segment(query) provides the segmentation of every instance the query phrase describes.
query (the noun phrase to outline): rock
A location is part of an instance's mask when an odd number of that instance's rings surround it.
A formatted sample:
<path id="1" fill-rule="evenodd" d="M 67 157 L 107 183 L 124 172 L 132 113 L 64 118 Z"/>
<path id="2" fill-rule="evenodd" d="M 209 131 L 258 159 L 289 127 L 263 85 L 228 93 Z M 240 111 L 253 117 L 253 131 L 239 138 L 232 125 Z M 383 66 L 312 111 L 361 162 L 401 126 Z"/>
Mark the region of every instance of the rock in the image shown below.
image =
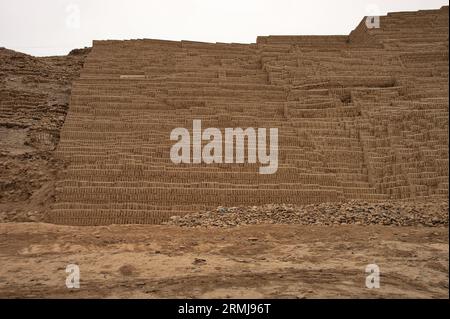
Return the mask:
<path id="1" fill-rule="evenodd" d="M 206 264 L 206 259 L 199 258 L 195 258 L 192 264 L 197 265 L 201 265 Z"/>
<path id="2" fill-rule="evenodd" d="M 134 266 L 130 265 L 126 264 L 128 265 L 124 265 L 119 268 L 119 273 L 125 276 L 129 276 L 133 275 L 136 271 L 136 268 Z"/>

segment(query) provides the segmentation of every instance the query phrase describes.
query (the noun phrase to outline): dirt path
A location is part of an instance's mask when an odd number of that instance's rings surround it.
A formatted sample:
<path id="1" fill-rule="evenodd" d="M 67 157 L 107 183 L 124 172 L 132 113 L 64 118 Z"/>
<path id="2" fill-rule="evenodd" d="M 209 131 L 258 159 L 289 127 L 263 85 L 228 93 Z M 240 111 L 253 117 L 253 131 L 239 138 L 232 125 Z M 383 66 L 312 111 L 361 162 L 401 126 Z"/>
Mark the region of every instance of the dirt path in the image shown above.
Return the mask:
<path id="1" fill-rule="evenodd" d="M 34 223 L 9 223 L 0 225 L 0 297 L 83 297 L 112 298 L 116 297 L 159 298 L 179 297 L 198 298 L 232 297 L 269 298 L 362 297 L 391 297 L 448 298 L 448 227 L 332 226 L 270 225 L 245 226 L 227 229 L 182 228 L 174 226 L 142 226 L 76 227 Z M 365 266 L 375 262 L 381 270 L 381 287 L 377 289 L 365 289 Z M 81 289 L 66 289 L 66 264 L 78 263 L 81 274 Z"/>

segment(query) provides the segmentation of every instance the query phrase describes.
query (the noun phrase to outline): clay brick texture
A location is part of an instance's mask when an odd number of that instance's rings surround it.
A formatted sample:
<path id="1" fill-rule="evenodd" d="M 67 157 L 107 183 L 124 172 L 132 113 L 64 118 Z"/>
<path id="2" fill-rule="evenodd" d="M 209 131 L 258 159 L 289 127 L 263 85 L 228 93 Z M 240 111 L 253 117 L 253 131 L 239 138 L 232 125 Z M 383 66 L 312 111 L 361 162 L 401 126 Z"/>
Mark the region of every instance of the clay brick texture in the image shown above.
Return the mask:
<path id="1" fill-rule="evenodd" d="M 54 223 L 77 225 L 99 225 L 117 223 L 161 223 L 171 216 L 223 206 L 260 205 L 272 203 L 302 204 L 345 201 L 354 199 L 370 201 L 393 199 L 448 197 L 448 6 L 437 10 L 389 14 L 381 17 L 379 29 L 367 29 L 363 20 L 349 36 L 261 36 L 252 44 L 233 44 L 154 40 L 96 41 L 86 60 L 79 79 L 73 85 L 69 110 L 62 129 L 57 154 L 66 164 L 57 181 L 55 202 L 47 219 Z M 170 131 L 178 127 L 192 128 L 193 119 L 201 119 L 203 127 L 279 128 L 279 164 L 277 172 L 271 175 L 258 175 L 259 164 L 173 164 L 170 159 Z"/>

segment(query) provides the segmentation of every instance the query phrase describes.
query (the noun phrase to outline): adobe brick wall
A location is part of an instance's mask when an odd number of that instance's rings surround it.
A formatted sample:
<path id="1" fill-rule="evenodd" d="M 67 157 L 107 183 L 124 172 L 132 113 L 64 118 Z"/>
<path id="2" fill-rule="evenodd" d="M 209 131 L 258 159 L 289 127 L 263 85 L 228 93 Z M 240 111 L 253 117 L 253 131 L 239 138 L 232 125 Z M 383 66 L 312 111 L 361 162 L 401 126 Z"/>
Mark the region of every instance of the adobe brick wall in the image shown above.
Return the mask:
<path id="1" fill-rule="evenodd" d="M 95 41 L 79 78 L 73 86 L 69 110 L 56 154 L 68 164 L 57 183 L 56 202 L 46 220 L 56 223 L 86 225 L 121 223 L 159 223 L 173 216 L 220 206 L 257 205 L 272 203 L 301 204 L 342 201 L 356 199 L 371 201 L 412 198 L 448 197 L 448 6 L 443 9 L 391 14 L 381 18 L 381 29 L 364 30 L 363 21 L 350 36 L 260 36 L 254 44 L 216 44 L 187 41 L 140 40 L 120 41 Z M 170 160 L 170 131 L 177 127 L 191 128 L 193 119 L 201 119 L 203 127 L 277 127 L 279 131 L 279 169 L 275 175 L 258 175 L 259 164 L 207 165 L 175 165 Z"/>

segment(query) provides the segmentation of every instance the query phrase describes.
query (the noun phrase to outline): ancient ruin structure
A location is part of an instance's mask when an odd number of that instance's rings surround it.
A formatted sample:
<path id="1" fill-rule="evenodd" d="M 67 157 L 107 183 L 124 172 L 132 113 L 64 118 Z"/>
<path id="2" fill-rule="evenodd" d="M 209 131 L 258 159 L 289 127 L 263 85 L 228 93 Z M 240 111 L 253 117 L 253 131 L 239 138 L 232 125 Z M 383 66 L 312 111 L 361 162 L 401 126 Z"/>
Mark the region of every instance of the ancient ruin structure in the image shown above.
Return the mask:
<path id="1" fill-rule="evenodd" d="M 171 216 L 218 206 L 257 205 L 269 203 L 303 204 L 361 199 L 370 201 L 424 197 L 448 197 L 448 6 L 437 10 L 395 13 L 381 17 L 379 29 L 368 29 L 364 20 L 349 36 L 262 36 L 253 44 L 215 44 L 186 41 L 139 40 L 121 41 L 95 41 L 79 78 L 73 86 L 69 111 L 63 127 L 57 153 L 67 164 L 57 183 L 56 201 L 48 217 L 49 222 L 68 224 L 93 225 L 116 223 L 160 223 Z M 170 159 L 170 131 L 176 127 L 191 127 L 193 119 L 200 119 L 205 127 L 277 127 L 279 134 L 279 167 L 274 175 L 259 175 L 257 164 L 229 164 L 174 165 Z"/>

